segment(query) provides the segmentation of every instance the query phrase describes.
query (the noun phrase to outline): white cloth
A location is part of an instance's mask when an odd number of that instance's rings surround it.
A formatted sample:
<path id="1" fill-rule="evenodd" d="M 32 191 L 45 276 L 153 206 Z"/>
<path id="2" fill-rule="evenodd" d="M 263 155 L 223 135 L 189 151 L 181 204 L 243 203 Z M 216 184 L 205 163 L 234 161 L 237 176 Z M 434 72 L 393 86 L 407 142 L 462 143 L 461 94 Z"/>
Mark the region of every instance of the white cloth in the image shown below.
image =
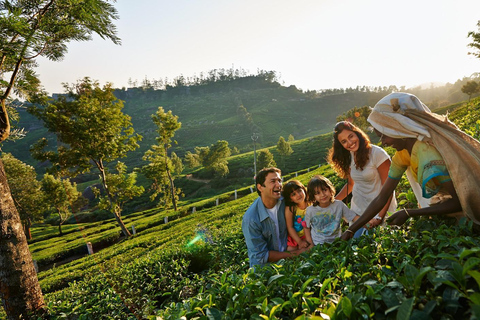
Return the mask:
<path id="1" fill-rule="evenodd" d="M 286 247 L 285 249 L 282 245 L 282 243 L 280 240 L 279 224 L 278 219 L 278 212 L 280 205 L 281 201 L 278 201 L 276 205 L 272 208 L 266 208 L 266 210 L 270 217 L 274 222 L 276 230 L 277 243 L 279 244 L 279 250 L 280 252 L 285 251 Z"/>
<path id="2" fill-rule="evenodd" d="M 352 162 L 350 166 L 350 177 L 354 182 L 354 186 L 352 192 L 351 208 L 356 214 L 361 215 L 372 201 L 378 196 L 382 188 L 381 178 L 377 168 L 387 160 L 390 158 L 386 151 L 376 145 L 372 145 L 368 161 L 362 170 L 356 168 L 353 153 L 352 154 Z M 395 193 L 387 211 L 392 213 L 396 211 L 397 203 L 396 204 Z"/>
<path id="3" fill-rule="evenodd" d="M 400 92 L 396 92 L 388 95 L 383 98 L 376 104 L 367 120 L 376 130 L 383 134 L 392 138 L 415 138 L 420 141 L 431 137 L 430 133 L 427 127 L 404 115 L 406 110 L 416 110 L 422 112 L 431 113 L 430 109 L 425 105 L 414 95 Z M 409 168 L 406 174 L 420 207 L 429 207 L 430 200 L 423 197 L 421 192 L 422 188 L 414 178 Z"/>
<path id="4" fill-rule="evenodd" d="M 426 137 L 430 138 L 430 134 L 427 128 L 423 125 L 405 116 L 404 113 L 407 110 L 414 110 L 431 113 L 428 107 L 423 104 L 416 96 L 406 93 L 396 92 L 398 93 L 392 93 L 384 97 L 376 104 L 367 120 L 378 131 L 387 136 L 394 138 L 415 138 L 421 141 Z"/>
<path id="5" fill-rule="evenodd" d="M 348 208 L 342 201 L 335 200 L 332 204 L 325 208 L 318 206 L 308 206 L 306 212 L 305 217 L 306 227 L 310 229 L 313 245 L 322 244 L 326 242 L 331 243 L 337 238 L 341 236 L 341 223 L 342 219 L 350 223 L 357 214 Z"/>

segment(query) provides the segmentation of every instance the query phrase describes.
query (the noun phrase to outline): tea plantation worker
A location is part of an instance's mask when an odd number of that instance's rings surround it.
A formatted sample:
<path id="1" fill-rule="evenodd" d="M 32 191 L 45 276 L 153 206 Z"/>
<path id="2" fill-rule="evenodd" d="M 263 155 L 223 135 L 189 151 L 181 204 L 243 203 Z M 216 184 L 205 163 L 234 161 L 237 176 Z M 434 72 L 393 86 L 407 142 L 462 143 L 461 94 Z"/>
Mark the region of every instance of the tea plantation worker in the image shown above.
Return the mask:
<path id="1" fill-rule="evenodd" d="M 259 196 L 247 210 L 243 216 L 242 225 L 242 229 L 246 243 L 251 267 L 277 261 L 281 259 L 292 257 L 308 250 L 304 248 L 292 251 L 285 251 L 287 247 L 287 229 L 285 217 L 285 203 L 281 196 L 282 186 L 281 170 L 275 167 L 271 167 L 260 170 L 256 176 L 256 186 Z"/>
<path id="2" fill-rule="evenodd" d="M 381 99 L 375 106 L 368 119 L 384 145 L 391 146 L 397 150 L 393 157 L 386 181 L 377 197 L 372 201 L 363 214 L 342 236 L 344 240 L 348 239 L 383 207 L 399 182 L 402 175 L 405 172 L 419 204 L 419 209 L 403 209 L 396 212 L 387 219 L 387 223 L 394 225 L 402 225 L 407 219 L 419 216 L 444 215 L 459 217 L 466 216 L 476 224 L 480 224 L 480 142 L 476 140 L 459 129 L 444 116 L 432 113 L 416 96 L 406 93 L 392 93 Z"/>
<path id="3" fill-rule="evenodd" d="M 328 154 L 328 161 L 337 174 L 341 177 L 348 180 L 347 182 L 337 195 L 335 200 L 342 200 L 352 193 L 351 208 L 357 215 L 362 215 L 365 210 L 370 203 L 379 193 L 388 176 L 391 160 L 388 154 L 382 148 L 372 144 L 367 134 L 358 127 L 347 121 L 341 121 L 336 124 L 334 128 L 333 139 L 333 145 Z M 385 206 L 366 224 L 370 227 L 375 227 L 381 224 L 384 220 L 386 213 L 396 211 L 396 203 L 395 194 L 393 193 Z M 366 230 L 363 226 L 355 233 L 354 238 L 361 236 Z"/>

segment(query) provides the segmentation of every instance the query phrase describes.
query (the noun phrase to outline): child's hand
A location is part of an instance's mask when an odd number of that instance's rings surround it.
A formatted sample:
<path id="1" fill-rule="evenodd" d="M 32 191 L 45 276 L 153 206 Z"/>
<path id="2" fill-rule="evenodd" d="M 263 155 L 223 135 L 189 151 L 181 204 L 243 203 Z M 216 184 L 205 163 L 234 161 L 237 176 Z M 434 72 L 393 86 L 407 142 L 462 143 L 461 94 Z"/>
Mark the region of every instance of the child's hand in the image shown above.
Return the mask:
<path id="1" fill-rule="evenodd" d="M 309 244 L 307 241 L 303 240 L 301 240 L 298 245 L 300 249 L 301 248 L 306 248 L 310 245 Z"/>
<path id="2" fill-rule="evenodd" d="M 382 220 L 380 219 L 374 218 L 370 220 L 367 224 L 368 224 L 370 229 L 375 227 L 381 224 L 382 222 Z"/>

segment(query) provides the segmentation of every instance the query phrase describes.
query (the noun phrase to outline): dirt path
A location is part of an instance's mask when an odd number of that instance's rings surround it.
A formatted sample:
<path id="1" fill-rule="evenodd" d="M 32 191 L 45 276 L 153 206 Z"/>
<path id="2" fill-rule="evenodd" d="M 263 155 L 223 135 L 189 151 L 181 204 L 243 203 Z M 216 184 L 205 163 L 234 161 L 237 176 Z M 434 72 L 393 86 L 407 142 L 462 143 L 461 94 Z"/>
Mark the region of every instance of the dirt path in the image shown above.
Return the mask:
<path id="1" fill-rule="evenodd" d="M 210 180 L 202 179 L 193 178 L 192 174 L 187 174 L 186 177 L 189 181 L 190 180 L 198 182 L 204 183 L 206 184 L 210 182 Z"/>

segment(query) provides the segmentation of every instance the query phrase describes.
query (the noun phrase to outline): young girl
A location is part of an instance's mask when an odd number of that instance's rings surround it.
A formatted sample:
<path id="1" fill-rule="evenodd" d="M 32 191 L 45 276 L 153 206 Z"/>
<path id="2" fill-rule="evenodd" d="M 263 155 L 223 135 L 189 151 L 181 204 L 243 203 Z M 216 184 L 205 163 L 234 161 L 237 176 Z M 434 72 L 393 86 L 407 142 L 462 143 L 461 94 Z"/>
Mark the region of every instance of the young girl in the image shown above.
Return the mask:
<path id="1" fill-rule="evenodd" d="M 335 200 L 335 189 L 331 182 L 325 177 L 317 175 L 310 180 L 307 187 L 308 193 L 308 199 L 314 204 L 307 208 L 305 218 L 306 225 L 305 230 L 306 240 L 314 245 L 333 242 L 335 239 L 341 236 L 341 223 L 342 217 L 346 222 L 356 221 L 359 217 L 340 200 Z"/>
<path id="2" fill-rule="evenodd" d="M 285 215 L 288 233 L 287 242 L 287 251 L 296 250 L 302 248 L 307 248 L 311 243 L 306 242 L 304 231 L 305 222 L 304 220 L 306 209 L 311 203 L 307 200 L 307 191 L 305 186 L 298 180 L 292 180 L 284 184 L 282 194 L 285 201 Z"/>

